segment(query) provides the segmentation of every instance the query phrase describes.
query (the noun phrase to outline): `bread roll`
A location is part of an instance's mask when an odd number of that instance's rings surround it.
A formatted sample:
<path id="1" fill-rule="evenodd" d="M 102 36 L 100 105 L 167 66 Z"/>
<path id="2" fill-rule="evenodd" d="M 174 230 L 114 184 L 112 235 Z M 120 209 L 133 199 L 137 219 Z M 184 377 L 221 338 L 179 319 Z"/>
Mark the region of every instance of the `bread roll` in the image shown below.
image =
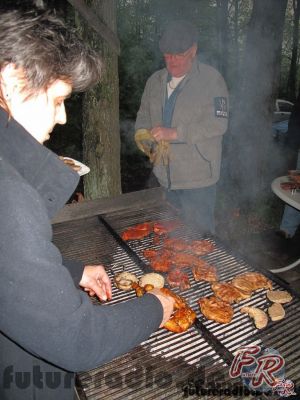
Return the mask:
<path id="1" fill-rule="evenodd" d="M 163 288 L 164 286 L 164 277 L 161 275 L 157 273 L 149 273 L 142 276 L 139 281 L 139 285 L 142 287 L 144 287 L 146 285 L 153 285 L 154 288 Z"/>

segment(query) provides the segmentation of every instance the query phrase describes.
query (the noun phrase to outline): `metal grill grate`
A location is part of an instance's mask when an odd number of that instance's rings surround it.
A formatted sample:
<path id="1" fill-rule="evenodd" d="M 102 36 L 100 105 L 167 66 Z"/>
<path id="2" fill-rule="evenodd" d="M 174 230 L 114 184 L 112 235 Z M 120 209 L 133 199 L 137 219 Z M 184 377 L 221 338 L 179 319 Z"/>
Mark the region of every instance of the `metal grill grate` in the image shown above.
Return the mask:
<path id="1" fill-rule="evenodd" d="M 251 298 L 234 305 L 235 312 L 233 320 L 230 324 L 224 325 L 205 320 L 201 315 L 197 302 L 198 298 L 212 294 L 209 283 L 195 281 L 189 271 L 191 288 L 181 293 L 196 312 L 202 326 L 208 330 L 211 340 L 207 341 L 204 334 L 194 327 L 182 334 L 174 334 L 163 329 L 158 330 L 146 341 L 130 352 L 94 370 L 77 375 L 82 391 L 81 398 L 94 399 L 173 399 L 182 398 L 191 377 L 200 377 L 206 364 L 205 379 L 214 379 L 218 382 L 226 380 L 229 385 L 238 384 L 228 377 L 228 353 L 231 360 L 235 351 L 241 346 L 259 344 L 276 348 L 286 361 L 286 377 L 293 380 L 298 387 L 300 379 L 300 366 L 298 361 L 300 356 L 299 334 L 297 326 L 297 317 L 300 307 L 300 301 L 296 298 L 285 307 L 286 317 L 282 322 L 270 323 L 264 330 L 258 331 L 250 319 L 238 311 L 242 305 L 256 306 L 266 310 L 268 306 L 264 290 L 257 291 Z M 123 268 L 140 276 L 143 272 L 138 264 L 128 254 L 96 216 L 95 217 L 54 225 L 54 240 L 65 257 L 76 258 L 86 263 L 106 263 L 109 274 L 120 272 Z M 146 221 L 164 220 L 176 218 L 174 211 L 166 205 L 139 210 L 131 209 L 104 216 L 106 222 L 119 234 L 129 226 Z M 204 258 L 218 268 L 219 281 L 228 281 L 238 274 L 254 270 L 247 263 L 231 254 L 225 247 L 214 238 L 206 238 L 215 244 L 215 250 Z M 129 242 L 130 247 L 141 260 L 146 262 L 141 251 L 148 247 L 158 248 L 160 245 L 153 245 L 151 236 L 142 240 Z M 134 292 L 123 292 L 113 287 L 113 299 L 110 304 L 118 303 L 136 296 Z M 186 239 L 201 239 L 198 233 L 189 228 L 183 226 L 176 231 L 176 236 Z M 283 287 L 277 277 L 269 276 L 273 282 L 275 290 Z M 209 399 L 221 397 L 210 394 Z"/>

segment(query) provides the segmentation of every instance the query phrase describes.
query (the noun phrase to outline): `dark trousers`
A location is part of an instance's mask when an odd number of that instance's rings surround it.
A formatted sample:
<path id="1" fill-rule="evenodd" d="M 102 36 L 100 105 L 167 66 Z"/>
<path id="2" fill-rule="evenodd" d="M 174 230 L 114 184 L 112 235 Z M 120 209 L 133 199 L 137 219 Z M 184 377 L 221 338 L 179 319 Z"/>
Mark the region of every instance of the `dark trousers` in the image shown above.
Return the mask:
<path id="1" fill-rule="evenodd" d="M 167 191 L 167 198 L 175 207 L 179 209 L 182 217 L 187 225 L 191 225 L 203 234 L 215 234 L 215 225 L 214 212 L 216 196 L 216 184 L 208 187 L 193 189 L 184 189 Z"/>

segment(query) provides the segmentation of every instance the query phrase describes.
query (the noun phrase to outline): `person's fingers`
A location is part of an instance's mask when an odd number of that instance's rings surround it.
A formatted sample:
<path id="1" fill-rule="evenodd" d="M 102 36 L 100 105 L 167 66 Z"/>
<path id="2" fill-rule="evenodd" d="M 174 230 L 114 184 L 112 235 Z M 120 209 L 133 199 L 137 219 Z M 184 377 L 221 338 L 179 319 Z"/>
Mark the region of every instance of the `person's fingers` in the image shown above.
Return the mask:
<path id="1" fill-rule="evenodd" d="M 112 290 L 111 281 L 108 275 L 104 269 L 103 268 L 100 274 L 99 274 L 97 278 L 97 282 L 102 288 L 105 292 L 107 296 L 108 300 L 112 298 Z"/>
<path id="2" fill-rule="evenodd" d="M 95 292 L 87 288 L 84 288 L 84 291 L 88 292 L 89 296 L 93 297 L 95 294 Z"/>
<path id="3" fill-rule="evenodd" d="M 106 293 L 106 291 L 102 286 L 97 280 L 91 280 L 89 283 L 89 285 L 85 287 L 90 291 L 93 291 L 101 301 L 106 301 L 108 297 Z"/>
<path id="4" fill-rule="evenodd" d="M 110 281 L 107 282 L 103 280 L 97 280 L 97 284 L 101 287 L 103 291 L 106 295 L 108 300 L 110 300 L 112 297 L 112 290 Z"/>

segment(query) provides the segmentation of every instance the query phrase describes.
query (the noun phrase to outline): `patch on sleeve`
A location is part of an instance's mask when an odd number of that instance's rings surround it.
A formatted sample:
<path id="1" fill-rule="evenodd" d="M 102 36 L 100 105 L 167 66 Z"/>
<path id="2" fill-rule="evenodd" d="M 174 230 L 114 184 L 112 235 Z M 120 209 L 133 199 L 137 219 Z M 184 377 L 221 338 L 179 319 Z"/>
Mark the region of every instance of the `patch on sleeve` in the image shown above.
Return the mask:
<path id="1" fill-rule="evenodd" d="M 225 97 L 216 97 L 214 98 L 215 112 L 215 116 L 217 117 L 224 118 L 228 118 L 228 107 L 227 98 Z"/>

